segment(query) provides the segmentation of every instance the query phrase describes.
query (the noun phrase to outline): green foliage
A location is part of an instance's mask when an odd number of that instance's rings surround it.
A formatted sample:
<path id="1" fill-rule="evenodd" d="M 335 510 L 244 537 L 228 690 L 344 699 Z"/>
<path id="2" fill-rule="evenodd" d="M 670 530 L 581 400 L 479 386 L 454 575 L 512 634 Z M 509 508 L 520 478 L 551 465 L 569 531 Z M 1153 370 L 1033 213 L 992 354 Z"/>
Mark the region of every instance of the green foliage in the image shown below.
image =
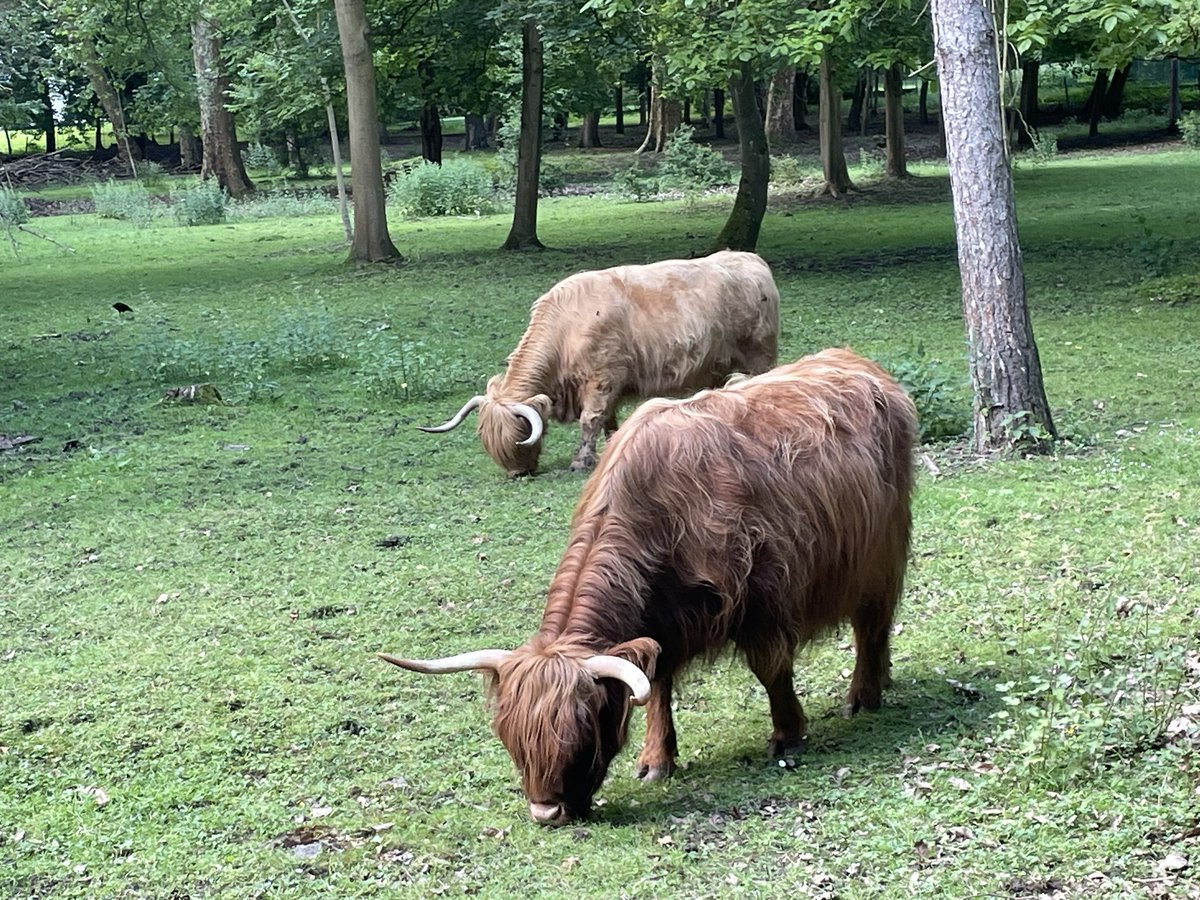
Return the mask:
<path id="1" fill-rule="evenodd" d="M 140 228 L 145 228 L 153 222 L 156 212 L 147 187 L 139 181 L 119 181 L 109 179 L 90 188 L 96 214 L 102 218 L 107 218 L 128 221 Z"/>
<path id="2" fill-rule="evenodd" d="M 285 182 L 280 188 L 267 191 L 259 191 L 249 197 L 229 203 L 226 208 L 228 217 L 235 221 L 271 218 L 299 218 L 335 214 L 337 209 L 337 202 L 323 191 L 290 189 Z"/>
<path id="3" fill-rule="evenodd" d="M 270 177 L 278 176 L 283 170 L 283 165 L 274 149 L 259 142 L 252 142 L 243 153 L 243 162 L 247 167 L 261 172 Z"/>
<path id="4" fill-rule="evenodd" d="M 880 363 L 905 389 L 917 408 L 921 443 L 927 443 L 962 438 L 971 429 L 971 413 L 970 390 L 965 371 L 955 374 L 953 369 L 942 361 L 928 355 L 923 345 L 917 344 L 913 350 L 902 355 L 881 357 Z"/>
<path id="5" fill-rule="evenodd" d="M 10 230 L 16 226 L 28 222 L 30 218 L 29 211 L 23 199 L 13 190 L 6 185 L 0 185 L 0 225 Z"/>
<path id="6" fill-rule="evenodd" d="M 660 165 L 663 185 L 680 188 L 686 191 L 698 191 L 729 184 L 731 180 L 731 167 L 719 153 L 708 146 L 694 141 L 694 127 L 682 124 L 668 139 Z"/>
<path id="7" fill-rule="evenodd" d="M 795 186 L 800 185 L 821 174 L 819 163 L 815 164 L 811 161 L 797 156 L 780 156 L 771 158 L 771 168 L 770 177 L 771 183 L 782 186 Z"/>
<path id="8" fill-rule="evenodd" d="M 1030 134 L 1031 146 L 1026 157 L 1036 165 L 1043 165 L 1055 159 L 1058 154 L 1058 144 L 1057 137 L 1045 131 L 1032 130 Z"/>
<path id="9" fill-rule="evenodd" d="M 394 180 L 388 191 L 388 201 L 404 215 L 414 217 L 456 215 L 481 215 L 491 210 L 494 204 L 494 192 L 492 178 L 483 167 L 471 160 L 459 158 L 447 158 L 439 165 L 420 162 Z"/>
<path id="10" fill-rule="evenodd" d="M 221 224 L 226 220 L 229 197 L 214 179 L 204 179 L 189 186 L 170 192 L 173 211 L 177 223 L 186 226 L 196 226 Z"/>
<path id="11" fill-rule="evenodd" d="M 358 380 L 370 396 L 407 403 L 439 398 L 466 392 L 478 379 L 478 374 L 465 369 L 460 362 L 444 355 L 424 341 L 398 340 L 390 339 L 388 327 L 377 327 L 360 347 L 361 362 Z"/>
<path id="12" fill-rule="evenodd" d="M 659 193 L 659 181 L 658 177 L 648 174 L 639 164 L 635 163 L 626 168 L 619 171 L 613 176 L 613 186 L 618 196 L 640 202 L 652 201 Z"/>
<path id="13" fill-rule="evenodd" d="M 1186 145 L 1194 149 L 1200 149 L 1200 111 L 1190 111 L 1183 114 L 1179 121 L 1180 132 Z"/>
<path id="14" fill-rule="evenodd" d="M 858 169 L 862 176 L 868 179 L 877 179 L 883 177 L 885 170 L 884 162 L 879 156 L 869 151 L 864 147 L 859 147 L 859 160 Z"/>
<path id="15" fill-rule="evenodd" d="M 1174 237 L 1166 232 L 1143 213 L 1137 211 L 1133 216 L 1134 228 L 1133 255 L 1149 275 L 1156 277 L 1168 275 L 1178 265 L 1176 242 Z"/>

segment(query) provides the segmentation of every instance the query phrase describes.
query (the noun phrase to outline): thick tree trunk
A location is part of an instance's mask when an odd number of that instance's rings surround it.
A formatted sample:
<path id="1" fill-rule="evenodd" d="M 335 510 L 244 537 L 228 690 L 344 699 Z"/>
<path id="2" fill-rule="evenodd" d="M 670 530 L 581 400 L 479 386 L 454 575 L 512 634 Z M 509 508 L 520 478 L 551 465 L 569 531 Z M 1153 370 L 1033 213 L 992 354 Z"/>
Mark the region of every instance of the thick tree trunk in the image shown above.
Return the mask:
<path id="1" fill-rule="evenodd" d="M 828 51 L 822 54 L 820 68 L 819 138 L 825 184 L 823 191 L 837 197 L 853 188 L 848 172 L 842 141 L 841 94 L 837 86 L 833 61 Z"/>
<path id="2" fill-rule="evenodd" d="M 584 113 L 580 127 L 577 147 L 581 149 L 593 149 L 601 147 L 599 131 L 599 122 L 600 114 L 598 110 L 593 110 Z"/>
<path id="3" fill-rule="evenodd" d="M 227 106 L 228 82 L 221 56 L 222 41 L 212 20 L 201 12 L 192 23 L 193 58 L 199 103 L 203 149 L 201 178 L 215 177 L 218 183 L 231 197 L 240 198 L 252 192 L 255 188 L 246 173 L 237 141 L 233 117 Z"/>
<path id="4" fill-rule="evenodd" d="M 136 161 L 141 159 L 140 147 L 132 140 L 128 132 L 120 97 L 97 54 L 92 40 L 85 36 L 80 42 L 79 47 L 85 71 L 91 87 L 112 127 L 116 138 L 118 156 L 130 171 L 134 173 Z"/>
<path id="5" fill-rule="evenodd" d="M 537 237 L 537 215 L 542 137 L 541 130 L 544 82 L 544 65 L 542 40 L 538 25 L 531 17 L 523 22 L 522 104 L 518 150 L 516 197 L 513 222 L 508 236 L 501 249 L 509 250 L 542 249 L 544 246 Z"/>
<path id="6" fill-rule="evenodd" d="M 334 0 L 346 81 L 354 222 L 354 235 L 348 260 L 359 262 L 400 262 L 402 258 L 388 233 L 380 147 L 375 75 L 363 0 Z"/>
<path id="7" fill-rule="evenodd" d="M 767 136 L 755 97 L 755 78 L 749 62 L 741 64 L 740 71 L 730 79 L 730 90 L 738 133 L 741 164 L 741 174 L 738 191 L 729 218 L 714 243 L 714 248 L 754 251 L 766 209 L 770 166 Z"/>
<path id="8" fill-rule="evenodd" d="M 773 142 L 793 142 L 797 136 L 795 123 L 794 102 L 796 75 L 796 66 L 788 66 L 775 73 L 770 82 L 766 106 L 766 132 L 769 140 Z"/>
<path id="9" fill-rule="evenodd" d="M 1113 71 L 1108 87 L 1105 92 L 1102 109 L 1102 114 L 1105 119 L 1111 121 L 1119 118 L 1122 112 L 1124 89 L 1133 64 L 1129 63 L 1124 66 Z"/>
<path id="10" fill-rule="evenodd" d="M 440 113 L 435 101 L 426 101 L 422 107 L 419 119 L 419 125 L 422 142 L 422 158 L 432 164 L 440 165 L 442 161 L 443 140 Z"/>
<path id="11" fill-rule="evenodd" d="M 866 69 L 860 68 L 857 75 L 846 122 L 846 129 L 850 132 L 856 132 L 860 130 L 864 121 L 864 104 L 868 83 L 868 73 Z"/>
<path id="12" fill-rule="evenodd" d="M 1022 74 L 1018 105 L 1020 116 L 1018 131 L 1018 143 L 1029 147 L 1033 142 L 1033 136 L 1037 133 L 1039 125 L 1039 107 L 1038 84 L 1040 68 L 1040 60 L 1033 59 L 1022 62 Z"/>
<path id="13" fill-rule="evenodd" d="M 714 137 L 718 139 L 725 139 L 724 123 L 725 91 L 721 88 L 715 88 L 713 91 L 713 125 Z"/>
<path id="14" fill-rule="evenodd" d="M 682 103 L 678 100 L 664 96 L 662 89 L 664 65 L 661 60 L 654 60 L 652 82 L 650 86 L 649 119 L 646 136 L 637 152 L 663 152 L 670 136 L 682 123 Z"/>
<path id="15" fill-rule="evenodd" d="M 200 143 L 191 126 L 180 124 L 178 128 L 178 141 L 180 156 L 180 168 L 186 171 L 193 171 L 199 168 L 202 162 L 202 149 Z"/>
<path id="16" fill-rule="evenodd" d="M 489 135 L 483 114 L 469 113 L 464 116 L 464 150 L 471 151 L 486 149 L 489 145 Z"/>
<path id="17" fill-rule="evenodd" d="M 974 389 L 975 448 L 980 452 L 1015 447 L 1025 450 L 1047 451 L 1055 433 L 1044 389 L 1039 358 L 1027 309 L 1012 178 L 1004 137 L 994 25 L 986 0 L 931 0 L 935 51 L 945 123 L 972 385 Z"/>
<path id="18" fill-rule="evenodd" d="M 900 63 L 893 63 L 885 72 L 885 98 L 886 176 L 898 178 L 907 177 L 903 99 L 903 71 Z"/>
<path id="19" fill-rule="evenodd" d="M 1089 124 L 1089 137 L 1094 137 L 1098 135 L 1098 128 L 1103 108 L 1104 97 L 1107 90 L 1109 74 L 1107 70 L 1100 70 L 1096 75 L 1090 94 L 1081 111 L 1081 116 L 1088 118 Z"/>
<path id="20" fill-rule="evenodd" d="M 622 135 L 625 133 L 624 119 L 624 96 L 623 85 L 619 82 L 615 85 L 614 92 L 615 122 L 615 126 L 614 130 L 615 134 Z"/>
<path id="21" fill-rule="evenodd" d="M 808 106 L 808 93 L 810 78 L 808 71 L 796 71 L 793 87 L 793 126 L 796 132 L 810 130 L 807 120 Z"/>

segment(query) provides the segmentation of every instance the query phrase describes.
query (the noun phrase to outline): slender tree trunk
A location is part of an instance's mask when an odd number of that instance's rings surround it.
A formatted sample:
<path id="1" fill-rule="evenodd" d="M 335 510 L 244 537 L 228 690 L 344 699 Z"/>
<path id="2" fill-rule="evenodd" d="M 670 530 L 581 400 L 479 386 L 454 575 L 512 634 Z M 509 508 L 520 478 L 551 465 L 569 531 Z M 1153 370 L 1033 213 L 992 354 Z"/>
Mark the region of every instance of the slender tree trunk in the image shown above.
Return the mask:
<path id="1" fill-rule="evenodd" d="M 543 45 L 539 28 L 534 18 L 526 18 L 523 24 L 522 100 L 514 217 L 509 234 L 501 249 L 509 250 L 542 249 L 544 246 L 537 237 L 537 209 L 540 173 L 542 116 L 544 81 Z"/>
<path id="2" fill-rule="evenodd" d="M 1113 71 L 1109 84 L 1104 96 L 1102 114 L 1105 119 L 1110 121 L 1119 118 L 1122 112 L 1124 89 L 1133 64 L 1128 62 L 1126 65 Z"/>
<path id="3" fill-rule="evenodd" d="M 845 193 L 853 188 L 848 172 L 842 140 L 841 94 L 836 82 L 834 64 L 827 50 L 821 57 L 820 72 L 819 140 L 825 183 L 824 192 L 836 197 Z"/>
<path id="4" fill-rule="evenodd" d="M 945 123 L 971 375 L 975 396 L 975 448 L 980 452 L 1014 447 L 1045 452 L 1051 447 L 1054 429 L 1044 389 L 1040 362 L 1027 309 L 1012 178 L 1004 135 L 994 21 L 985 0 L 931 0 L 934 43 Z"/>
<path id="5" fill-rule="evenodd" d="M 624 93 L 622 84 L 619 82 L 615 85 L 614 92 L 615 122 L 614 134 L 624 135 L 625 131 L 624 120 Z"/>
<path id="6" fill-rule="evenodd" d="M 477 113 L 469 113 L 464 116 L 464 150 L 469 151 L 486 149 L 489 145 L 489 136 L 484 116 Z"/>
<path id="7" fill-rule="evenodd" d="M 1178 57 L 1170 57 L 1169 63 L 1168 103 L 1167 110 L 1168 123 L 1167 128 L 1169 133 L 1179 133 L 1178 121 L 1182 114 L 1180 87 L 1180 69 Z"/>
<path id="8" fill-rule="evenodd" d="M 584 113 L 579 131 L 578 144 L 579 149 L 593 149 L 602 147 L 599 132 L 599 122 L 600 114 L 598 110 L 593 110 Z"/>
<path id="9" fill-rule="evenodd" d="M 41 106 L 39 113 L 40 122 L 45 136 L 45 153 L 57 152 L 57 138 L 54 106 L 49 82 L 42 82 Z"/>
<path id="10" fill-rule="evenodd" d="M 649 122 L 645 138 L 637 152 L 663 152 L 670 136 L 682 123 L 682 103 L 678 100 L 664 96 L 662 86 L 664 79 L 664 63 L 657 58 L 652 65 L 653 74 L 650 87 Z"/>
<path id="11" fill-rule="evenodd" d="M 363 0 L 335 0 L 335 9 L 346 80 L 354 219 L 354 235 L 348 260 L 359 262 L 400 262 L 402 258 L 388 233 L 380 146 L 375 75 Z"/>
<path id="12" fill-rule="evenodd" d="M 751 63 L 745 62 L 730 80 L 730 90 L 738 133 L 741 164 L 741 174 L 738 191 L 729 218 L 714 243 L 714 249 L 754 250 L 766 209 L 770 166 L 767 136 L 755 97 L 755 80 Z"/>
<path id="13" fill-rule="evenodd" d="M 858 132 L 864 120 L 864 103 L 866 95 L 868 79 L 867 69 L 859 68 L 846 121 L 846 129 L 850 132 Z"/>
<path id="14" fill-rule="evenodd" d="M 807 120 L 808 104 L 808 92 L 810 77 L 808 71 L 796 71 L 793 87 L 793 127 L 796 132 L 810 130 Z"/>
<path id="15" fill-rule="evenodd" d="M 307 165 L 301 150 L 300 140 L 295 123 L 289 123 L 284 130 L 285 149 L 288 167 L 293 172 L 300 176 L 307 175 Z"/>
<path id="16" fill-rule="evenodd" d="M 930 117 L 928 107 L 928 92 L 929 80 L 923 77 L 920 83 L 918 105 L 918 123 L 923 126 L 930 124 Z"/>
<path id="17" fill-rule="evenodd" d="M 724 123 L 725 91 L 721 88 L 714 88 L 713 93 L 713 120 L 714 137 L 718 139 L 725 139 Z"/>
<path id="18" fill-rule="evenodd" d="M 907 177 L 903 99 L 903 70 L 900 63 L 894 63 L 884 73 L 885 95 L 886 174 L 890 177 L 898 178 Z"/>
<path id="19" fill-rule="evenodd" d="M 128 132 L 120 97 L 98 56 L 92 39 L 86 36 L 79 41 L 79 50 L 90 85 L 113 129 L 116 140 L 118 156 L 132 173 L 136 171 L 136 161 L 141 159 L 140 147 L 132 140 Z"/>
<path id="20" fill-rule="evenodd" d="M 422 141 L 422 157 L 429 163 L 441 165 L 443 141 L 440 113 L 435 101 L 426 101 L 422 107 L 419 119 L 419 124 Z"/>
<path id="21" fill-rule="evenodd" d="M 199 103 L 203 149 L 201 178 L 215 177 L 218 183 L 231 197 L 240 198 L 252 192 L 255 188 L 246 173 L 237 141 L 234 121 L 226 103 L 228 91 L 228 79 L 224 69 L 221 54 L 222 41 L 213 22 L 202 11 L 192 23 L 193 58 Z"/>
<path id="22" fill-rule="evenodd" d="M 1033 136 L 1037 133 L 1039 125 L 1039 107 L 1038 84 L 1040 68 L 1040 59 L 1032 59 L 1023 61 L 1020 91 L 1018 104 L 1020 116 L 1018 131 L 1018 144 L 1029 146 L 1033 144 Z"/>
<path id="23" fill-rule="evenodd" d="M 345 239 L 348 244 L 354 244 L 354 228 L 351 222 L 349 196 L 346 188 L 336 112 L 333 104 L 331 88 L 326 77 L 321 75 L 320 83 L 325 104 L 330 141 L 331 157 Z"/>
<path id="24" fill-rule="evenodd" d="M 794 102 L 796 75 L 796 66 L 787 66 L 775 73 L 771 80 L 768 92 L 766 108 L 766 132 L 769 140 L 773 142 L 790 142 L 795 140 L 797 136 L 795 123 Z"/>
<path id="25" fill-rule="evenodd" d="M 190 125 L 179 124 L 178 129 L 178 141 L 180 156 L 180 168 L 186 171 L 194 171 L 199 167 L 202 161 L 202 150 L 200 143 Z"/>
<path id="26" fill-rule="evenodd" d="M 1087 117 L 1089 121 L 1089 137 L 1096 137 L 1098 133 L 1098 128 L 1103 108 L 1103 100 L 1107 90 L 1109 74 L 1107 70 L 1100 70 L 1096 75 L 1089 97 L 1081 111 L 1081 115 Z"/>

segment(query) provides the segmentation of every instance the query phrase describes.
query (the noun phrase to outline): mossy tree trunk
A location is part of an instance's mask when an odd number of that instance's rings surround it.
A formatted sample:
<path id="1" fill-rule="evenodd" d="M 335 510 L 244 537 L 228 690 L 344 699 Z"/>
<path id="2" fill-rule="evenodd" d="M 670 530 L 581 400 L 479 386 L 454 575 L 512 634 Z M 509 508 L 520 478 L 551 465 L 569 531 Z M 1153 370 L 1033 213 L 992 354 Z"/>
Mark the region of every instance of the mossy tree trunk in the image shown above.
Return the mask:
<path id="1" fill-rule="evenodd" d="M 741 164 L 741 174 L 738 191 L 729 218 L 714 243 L 714 249 L 754 250 L 766 209 L 769 177 L 769 153 L 766 133 L 756 100 L 754 75 L 750 63 L 742 63 L 739 70 L 730 80 L 730 91 L 738 133 Z"/>

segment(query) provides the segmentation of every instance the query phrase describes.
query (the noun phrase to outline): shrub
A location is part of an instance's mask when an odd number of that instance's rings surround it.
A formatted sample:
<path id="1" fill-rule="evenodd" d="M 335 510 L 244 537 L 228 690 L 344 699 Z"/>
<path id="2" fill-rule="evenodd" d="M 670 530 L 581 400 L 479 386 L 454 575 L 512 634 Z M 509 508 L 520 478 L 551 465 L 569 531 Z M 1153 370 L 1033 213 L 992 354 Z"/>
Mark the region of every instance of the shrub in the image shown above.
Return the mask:
<path id="1" fill-rule="evenodd" d="M 23 199 L 18 196 L 15 191 L 5 185 L 0 185 L 0 225 L 7 229 L 29 222 L 30 215 Z"/>
<path id="2" fill-rule="evenodd" d="M 327 215 L 336 212 L 336 201 L 319 190 L 305 191 L 290 190 L 286 188 L 269 193 L 258 193 L 244 200 L 230 203 L 227 208 L 227 215 L 233 220 L 250 220 L 272 218 L 297 218 L 320 215 Z"/>
<path id="3" fill-rule="evenodd" d="M 858 167 L 863 177 L 872 179 L 884 177 L 885 169 L 883 161 L 877 156 L 870 152 L 865 148 L 859 147 L 859 163 Z"/>
<path id="4" fill-rule="evenodd" d="M 666 182 L 686 190 L 694 191 L 729 184 L 731 180 L 731 169 L 722 156 L 710 147 L 694 141 L 694 129 L 688 125 L 681 125 L 670 137 L 665 148 L 660 168 Z"/>
<path id="5" fill-rule="evenodd" d="M 215 180 L 208 179 L 178 191 L 172 191 L 171 196 L 176 221 L 181 225 L 190 226 L 220 224 L 226 220 L 228 197 Z"/>
<path id="6" fill-rule="evenodd" d="M 918 412 L 920 439 L 924 443 L 958 438 L 966 434 L 971 426 L 971 411 L 969 390 L 964 378 L 950 376 L 945 363 L 926 356 L 923 346 L 919 345 L 905 356 L 881 359 L 880 363 L 896 379 L 912 398 Z"/>
<path id="7" fill-rule="evenodd" d="M 1032 129 L 1030 133 L 1031 145 L 1027 155 L 1036 166 L 1047 163 L 1054 159 L 1058 153 L 1058 143 L 1057 136 Z"/>
<path id="8" fill-rule="evenodd" d="M 155 190 L 163 187 L 167 180 L 167 173 L 162 165 L 152 160 L 145 160 L 137 163 L 137 180 L 148 190 Z"/>
<path id="9" fill-rule="evenodd" d="M 619 196 L 639 202 L 651 200 L 657 195 L 659 187 L 658 179 L 647 174 L 635 163 L 627 169 L 619 171 L 613 176 L 613 185 L 616 192 Z"/>
<path id="10" fill-rule="evenodd" d="M 272 177 L 278 175 L 282 172 L 283 166 L 274 150 L 258 141 L 249 145 L 243 155 L 243 160 L 246 166 L 253 169 L 259 170 Z"/>
<path id="11" fill-rule="evenodd" d="M 451 158 L 444 161 L 441 166 L 422 162 L 394 181 L 388 193 L 389 202 L 398 208 L 402 214 L 409 216 L 480 215 L 492 209 L 494 193 L 491 176 L 479 165 L 471 161 Z"/>
<path id="12" fill-rule="evenodd" d="M 1180 131 L 1184 141 L 1189 147 L 1196 149 L 1200 149 L 1200 111 L 1189 111 L 1183 115 L 1179 122 Z"/>
<path id="13" fill-rule="evenodd" d="M 820 173 L 819 166 L 815 166 L 812 162 L 795 156 L 771 157 L 770 181 L 775 184 L 793 186 L 802 184 L 812 177 Z"/>
<path id="14" fill-rule="evenodd" d="M 154 218 L 154 211 L 148 188 L 138 181 L 117 181 L 110 179 L 105 182 L 91 186 L 91 192 L 96 214 L 100 217 L 128 221 L 140 228 L 148 226 Z"/>

